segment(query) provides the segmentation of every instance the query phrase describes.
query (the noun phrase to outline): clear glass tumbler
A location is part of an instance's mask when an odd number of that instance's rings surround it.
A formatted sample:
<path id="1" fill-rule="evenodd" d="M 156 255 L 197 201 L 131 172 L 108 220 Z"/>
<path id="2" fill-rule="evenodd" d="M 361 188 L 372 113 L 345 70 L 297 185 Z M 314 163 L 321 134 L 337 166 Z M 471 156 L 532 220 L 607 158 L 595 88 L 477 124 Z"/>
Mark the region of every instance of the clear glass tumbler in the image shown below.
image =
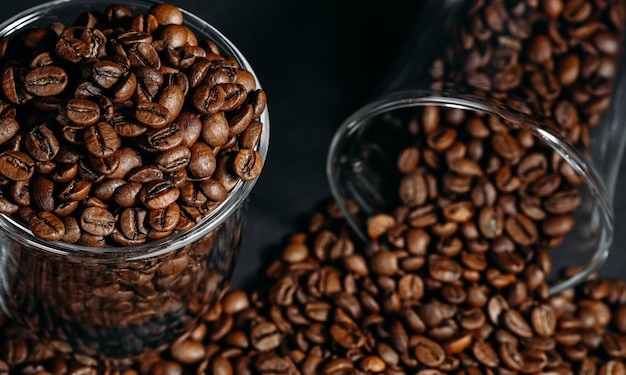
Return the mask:
<path id="1" fill-rule="evenodd" d="M 62 351 L 70 350 L 100 359 L 125 360 L 155 350 L 162 350 L 176 338 L 194 328 L 202 317 L 225 291 L 239 251 L 247 199 L 257 179 L 248 182 L 238 181 L 227 198 L 191 229 L 136 246 L 94 248 L 59 242 L 46 242 L 32 235 L 31 231 L 8 216 L 0 215 L 0 306 L 20 325 L 43 341 Z M 42 4 L 19 14 L 0 24 L 0 36 L 9 36 L 32 27 L 45 27 L 57 21 L 69 26 L 83 12 L 103 9 L 112 4 L 124 5 L 135 14 L 145 14 L 156 3 L 142 0 L 94 1 L 65 0 Z M 201 39 L 211 40 L 217 45 L 222 55 L 234 57 L 241 67 L 256 76 L 243 54 L 221 33 L 205 21 L 183 10 L 185 24 Z M 264 162 L 268 150 L 269 138 L 269 116 L 267 107 L 259 119 L 263 124 L 258 150 Z"/>
<path id="2" fill-rule="evenodd" d="M 372 236 L 367 230 L 367 220 L 380 212 L 402 217 L 397 208 L 408 201 L 413 205 L 410 215 L 416 215 L 426 199 L 437 202 L 442 212 L 452 199 L 472 202 L 472 229 L 476 224 L 486 197 L 472 192 L 476 186 L 488 186 L 492 195 L 491 202 L 502 208 L 505 223 L 520 214 L 530 219 L 529 227 L 538 229 L 539 239 L 519 246 L 527 250 L 549 249 L 553 260 L 550 276 L 550 293 L 558 293 L 582 281 L 599 268 L 607 258 L 613 236 L 613 196 L 626 138 L 621 125 L 626 113 L 623 108 L 626 80 L 623 55 L 618 59 L 624 25 L 624 3 L 617 1 L 585 2 L 586 11 L 580 14 L 566 1 L 527 1 L 511 2 L 492 0 L 460 1 L 426 1 L 412 34 L 398 59 L 394 60 L 375 99 L 346 119 L 336 133 L 329 150 L 327 172 L 331 191 L 357 234 L 366 242 Z M 425 198 L 399 197 L 398 191 L 407 174 L 399 164 L 409 160 L 419 167 L 413 173 L 435 176 L 426 189 L 432 195 Z M 547 223 L 563 213 L 553 203 L 567 195 L 578 203 L 557 236 Z M 469 178 L 459 169 L 479 165 L 482 170 Z M 497 237 L 511 237 L 511 229 L 494 228 Z M 531 169 L 525 158 L 530 154 L 540 162 Z M 437 189 L 448 193 L 443 201 L 431 193 Z M 493 247 L 498 238 L 487 238 L 484 246 Z M 460 225 L 454 236 L 467 237 L 466 233 Z M 476 246 L 472 239 L 465 238 L 464 247 Z M 442 227 L 446 218 L 440 211 L 437 219 Z M 409 187 L 419 190 L 416 177 Z M 464 121 L 480 119 L 470 126 Z M 357 215 L 350 202 L 359 208 Z M 401 154 L 407 147 L 414 150 Z M 534 168 L 542 172 L 528 172 Z"/>

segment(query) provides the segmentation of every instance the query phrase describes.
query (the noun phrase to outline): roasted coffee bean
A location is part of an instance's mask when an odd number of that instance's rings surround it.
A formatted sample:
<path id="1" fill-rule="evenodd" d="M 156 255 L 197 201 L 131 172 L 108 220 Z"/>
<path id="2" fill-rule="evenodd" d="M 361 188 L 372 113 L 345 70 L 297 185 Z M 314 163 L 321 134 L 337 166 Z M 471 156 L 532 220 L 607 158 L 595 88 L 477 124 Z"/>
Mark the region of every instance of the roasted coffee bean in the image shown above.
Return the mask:
<path id="1" fill-rule="evenodd" d="M 65 228 L 63 222 L 57 217 L 49 212 L 43 211 L 31 217 L 29 221 L 29 227 L 33 232 L 36 235 L 40 238 L 46 241 L 56 241 L 62 239 L 65 233 Z"/>
<path id="2" fill-rule="evenodd" d="M 123 68 L 118 64 L 112 61 L 103 60 L 97 62 L 93 65 L 91 79 L 96 83 L 103 88 L 108 89 L 112 88 L 120 79 L 125 73 Z"/>
<path id="3" fill-rule="evenodd" d="M 168 109 L 159 103 L 151 102 L 138 103 L 135 115 L 136 119 L 141 123 L 149 127 L 158 129 L 166 126 L 169 122 L 171 116 Z"/>
<path id="4" fill-rule="evenodd" d="M 151 129 L 147 131 L 145 135 L 147 144 L 156 151 L 166 151 L 176 147 L 183 143 L 184 135 L 178 123 L 173 123 L 161 129 Z M 191 146 L 196 142 L 194 141 Z"/>
<path id="5" fill-rule="evenodd" d="M 215 114 L 220 110 L 225 100 L 226 94 L 223 88 L 218 85 L 211 87 L 207 85 L 202 85 L 197 88 L 193 97 L 193 104 L 197 111 L 203 114 Z"/>
<path id="6" fill-rule="evenodd" d="M 145 207 L 149 209 L 156 209 L 165 208 L 176 201 L 180 194 L 179 189 L 175 188 L 171 182 L 163 180 L 157 180 L 144 185 L 139 193 L 139 198 Z"/>
<path id="7" fill-rule="evenodd" d="M 538 233 L 535 224 L 523 214 L 514 214 L 506 219 L 505 224 L 505 228 L 512 240 L 522 245 L 527 246 L 533 244 L 538 238 Z"/>
<path id="8" fill-rule="evenodd" d="M 185 96 L 183 91 L 181 87 L 177 85 L 171 84 L 164 89 L 159 98 L 158 103 L 164 107 L 167 111 L 168 115 L 167 120 L 166 118 L 167 123 L 171 123 L 180 113 L 184 103 Z"/>
<path id="9" fill-rule="evenodd" d="M 191 150 L 181 145 L 167 151 L 159 153 L 155 158 L 155 162 L 160 169 L 167 173 L 186 168 L 189 164 L 191 160 L 192 155 Z"/>
<path id="10" fill-rule="evenodd" d="M 10 140 L 16 135 L 20 128 L 19 124 L 14 118 L 8 117 L 2 117 L 0 120 L 0 145 L 4 144 Z"/>
<path id="11" fill-rule="evenodd" d="M 67 88 L 68 78 L 67 73 L 62 68 L 51 65 L 36 67 L 27 73 L 24 79 L 24 85 L 26 90 L 33 95 L 40 96 L 52 96 L 60 94 Z"/>
<path id="12" fill-rule="evenodd" d="M 60 146 L 59 142 L 53 132 L 44 124 L 39 124 L 28 131 L 24 138 L 24 144 L 30 156 L 36 160 L 44 162 L 52 160 L 55 157 L 59 150 Z"/>
<path id="13" fill-rule="evenodd" d="M 221 146 L 226 143 L 230 135 L 230 130 L 228 122 L 223 112 L 221 111 L 214 114 L 206 115 L 202 122 L 202 137 L 206 143 L 212 146 Z"/>
<path id="14" fill-rule="evenodd" d="M 107 158 L 113 156 L 118 150 L 121 145 L 121 140 L 113 127 L 109 123 L 101 122 L 95 125 L 87 127 L 84 131 L 83 138 L 86 149 L 95 157 L 102 158 Z"/>
<path id="15" fill-rule="evenodd" d="M 70 181 L 66 184 L 63 187 L 59 192 L 58 196 L 61 200 L 66 201 L 79 201 L 87 198 L 92 185 L 88 180 L 77 178 Z"/>
<path id="16" fill-rule="evenodd" d="M 187 168 L 191 177 L 199 179 L 204 179 L 210 177 L 214 172 L 216 168 L 216 160 L 212 150 L 206 143 L 200 142 L 196 142 L 190 149 L 191 156 Z"/>
<path id="17" fill-rule="evenodd" d="M 25 73 L 25 69 L 7 67 L 3 70 L 1 87 L 3 92 L 8 100 L 15 104 L 23 104 L 29 101 L 34 97 L 25 89 L 23 82 Z"/>
<path id="18" fill-rule="evenodd" d="M 263 167 L 263 163 L 262 158 L 259 152 L 255 150 L 245 149 L 241 149 L 234 158 L 233 163 L 233 171 L 244 181 L 251 181 L 257 178 L 260 174 Z"/>
<path id="19" fill-rule="evenodd" d="M 106 236 L 112 233 L 116 222 L 112 214 L 104 208 L 96 207 L 89 207 L 83 211 L 80 220 L 80 227 L 85 231 L 93 235 L 100 236 Z"/>
<path id="20" fill-rule="evenodd" d="M 23 181 L 28 180 L 32 177 L 35 170 L 35 163 L 29 156 L 22 152 L 10 150 L 7 150 L 0 153 L 0 174 L 8 179 L 15 181 Z"/>
<path id="21" fill-rule="evenodd" d="M 404 176 L 400 182 L 399 193 L 400 198 L 405 205 L 412 207 L 419 206 L 425 203 L 428 196 L 428 188 L 423 173 L 416 171 Z"/>
<path id="22" fill-rule="evenodd" d="M 95 124 L 100 119 L 100 108 L 96 103 L 87 99 L 71 99 L 67 104 L 65 110 L 65 115 L 74 125 L 82 127 Z"/>

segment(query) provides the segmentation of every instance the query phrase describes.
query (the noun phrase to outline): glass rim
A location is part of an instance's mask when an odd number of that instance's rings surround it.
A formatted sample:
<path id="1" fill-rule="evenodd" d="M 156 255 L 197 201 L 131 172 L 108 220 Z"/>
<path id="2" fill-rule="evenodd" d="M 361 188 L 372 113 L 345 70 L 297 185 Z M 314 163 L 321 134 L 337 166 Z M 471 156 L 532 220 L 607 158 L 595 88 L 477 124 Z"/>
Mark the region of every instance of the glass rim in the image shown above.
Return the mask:
<path id="1" fill-rule="evenodd" d="M 251 181 L 244 181 L 240 179 L 229 193 L 227 198 L 211 211 L 190 229 L 173 234 L 161 239 L 130 246 L 113 247 L 92 247 L 67 243 L 60 241 L 48 242 L 34 236 L 30 230 L 13 218 L 5 214 L 0 214 L 0 228 L 5 234 L 19 243 L 23 243 L 28 247 L 58 255 L 97 260 L 118 259 L 129 261 L 161 256 L 179 249 L 202 238 L 219 227 L 245 202 L 260 176 Z M 22 11 L 0 23 L 0 37 L 8 36 L 30 26 L 44 15 L 48 15 L 63 6 L 79 3 L 95 10 L 105 10 L 94 8 L 101 4 L 110 4 L 133 5 L 148 9 L 163 2 L 150 0 L 105 0 L 86 2 L 79 0 L 53 0 Z M 177 7 L 183 14 L 183 25 L 194 27 L 203 34 L 196 37 L 207 38 L 227 48 L 225 56 L 233 56 L 241 67 L 253 75 L 257 89 L 262 89 L 261 84 L 256 74 L 242 52 L 225 36 L 211 24 L 183 8 Z M 270 125 L 268 105 L 260 116 L 263 126 L 260 140 L 257 150 L 261 156 L 261 161 L 265 164 L 269 146 Z"/>
<path id="2" fill-rule="evenodd" d="M 602 179 L 590 160 L 554 129 L 547 126 L 542 126 L 540 122 L 532 117 L 508 107 L 494 100 L 490 100 L 470 94 L 463 94 L 455 92 L 423 89 L 404 90 L 387 94 L 357 110 L 342 123 L 332 138 L 326 161 L 326 175 L 331 194 L 352 229 L 363 243 L 369 241 L 347 206 L 343 199 L 335 167 L 339 165 L 337 161 L 337 154 L 346 140 L 373 118 L 387 112 L 405 108 L 433 106 L 468 110 L 493 114 L 522 129 L 528 130 L 554 150 L 580 175 L 596 202 L 599 216 L 602 221 L 600 236 L 596 250 L 588 262 L 579 272 L 550 284 L 549 291 L 551 295 L 557 294 L 582 282 L 598 270 L 606 261 L 613 238 L 614 226 L 614 211 Z"/>

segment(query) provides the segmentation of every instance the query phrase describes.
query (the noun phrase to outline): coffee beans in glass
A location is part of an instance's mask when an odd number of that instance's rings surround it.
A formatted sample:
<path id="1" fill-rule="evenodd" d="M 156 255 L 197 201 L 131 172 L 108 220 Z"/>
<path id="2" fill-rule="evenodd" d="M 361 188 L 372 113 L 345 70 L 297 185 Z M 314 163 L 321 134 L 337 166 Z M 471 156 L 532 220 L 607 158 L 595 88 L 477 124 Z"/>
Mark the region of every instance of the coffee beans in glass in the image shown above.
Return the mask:
<path id="1" fill-rule="evenodd" d="M 269 140 L 269 122 L 265 94 L 247 60 L 235 46 L 207 22 L 172 5 L 130 0 L 115 2 L 56 1 L 27 10 L 0 25 L 2 81 L 0 99 L 0 208 L 1 306 L 18 324 L 56 348 L 67 348 L 99 359 L 123 359 L 161 349 L 196 326 L 198 321 L 223 294 L 238 253 L 245 212 L 245 202 L 263 168 Z"/>
<path id="2" fill-rule="evenodd" d="M 437 224 L 436 232 L 474 237 L 473 247 L 492 247 L 491 241 L 505 235 L 519 246 L 532 249 L 549 247 L 555 260 L 554 275 L 567 267 L 580 269 L 550 287 L 554 294 L 585 278 L 602 264 L 607 257 L 612 238 L 613 222 L 612 203 L 617 174 L 626 142 L 626 134 L 620 125 L 624 114 L 622 103 L 625 74 L 620 70 L 624 12 L 621 2 L 570 1 L 560 2 L 476 0 L 472 1 L 427 1 L 403 50 L 392 64 L 374 100 L 346 120 L 337 132 L 330 148 L 327 167 L 331 191 L 361 237 L 366 240 L 383 234 L 394 225 L 388 216 L 394 216 L 401 223 L 408 214 L 410 225 L 420 228 Z M 355 202 L 361 209 L 359 218 L 352 216 L 345 200 Z M 368 225 L 367 218 L 376 214 L 390 215 Z M 571 218 L 561 216 L 575 204 L 576 209 Z M 501 210 L 480 208 L 492 206 L 491 202 L 497 203 Z M 564 180 L 572 184 L 562 191 Z"/>

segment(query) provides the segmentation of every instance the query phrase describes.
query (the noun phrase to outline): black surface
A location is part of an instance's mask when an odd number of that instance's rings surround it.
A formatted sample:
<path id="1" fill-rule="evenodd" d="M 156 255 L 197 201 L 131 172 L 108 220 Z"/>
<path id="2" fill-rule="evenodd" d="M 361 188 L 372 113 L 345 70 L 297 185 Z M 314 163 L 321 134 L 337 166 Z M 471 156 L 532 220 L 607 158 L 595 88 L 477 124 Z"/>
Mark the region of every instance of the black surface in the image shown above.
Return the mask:
<path id="1" fill-rule="evenodd" d="M 271 123 L 270 151 L 264 172 L 250 198 L 242 248 L 233 279 L 234 287 L 249 286 L 266 259 L 279 251 L 287 236 L 299 228 L 299 221 L 308 216 L 319 203 L 330 198 L 325 175 L 326 154 L 333 134 L 342 121 L 370 99 L 419 12 L 420 1 L 391 0 L 371 3 L 352 0 L 295 1 L 281 0 L 198 1 L 188 0 L 172 0 L 171 3 L 192 12 L 211 23 L 236 45 L 248 59 L 267 93 Z M 621 276 L 626 258 L 622 245 L 626 240 L 626 231 L 622 230 L 626 217 L 626 199 L 618 199 L 626 186 L 626 181 L 617 185 L 616 232 L 612 255 L 601 273 L 608 276 Z M 18 1 L 2 1 L 2 19 L 44 1 L 22 0 Z"/>

